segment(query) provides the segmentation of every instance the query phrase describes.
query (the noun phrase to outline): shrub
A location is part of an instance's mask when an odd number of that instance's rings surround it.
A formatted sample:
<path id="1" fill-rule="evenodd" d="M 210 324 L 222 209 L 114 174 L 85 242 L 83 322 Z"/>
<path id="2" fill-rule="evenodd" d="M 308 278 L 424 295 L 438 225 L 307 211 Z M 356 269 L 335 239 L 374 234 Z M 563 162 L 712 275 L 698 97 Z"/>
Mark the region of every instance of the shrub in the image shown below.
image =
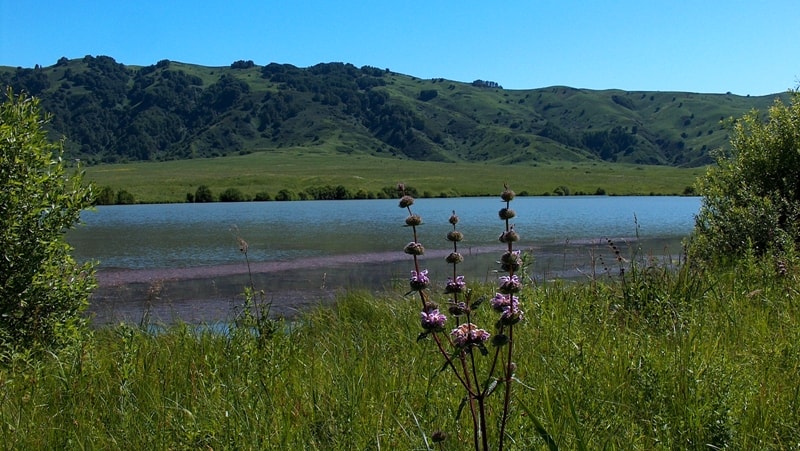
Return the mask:
<path id="1" fill-rule="evenodd" d="M 194 202 L 204 203 L 209 202 L 213 202 L 214 200 L 213 194 L 211 190 L 208 186 L 204 185 L 200 185 L 197 189 L 194 196 Z"/>
<path id="2" fill-rule="evenodd" d="M 241 202 L 246 200 L 245 196 L 239 189 L 235 188 L 228 188 L 220 194 L 219 200 L 222 202 Z"/>
<path id="3" fill-rule="evenodd" d="M 6 100 L 0 107 L 0 184 L 4 187 L 0 193 L 0 244 L 3 254 L 0 260 L 0 345 L 6 348 L 55 348 L 79 337 L 84 324 L 81 314 L 88 303 L 88 298 L 95 284 L 93 264 L 77 264 L 70 255 L 71 248 L 64 239 L 64 232 L 76 223 L 82 210 L 90 206 L 93 198 L 91 185 L 83 185 L 83 172 L 68 173 L 62 158 L 63 144 L 49 142 L 44 127 L 46 120 L 41 118 L 39 100 L 22 95 L 16 96 L 9 88 Z"/>
<path id="4" fill-rule="evenodd" d="M 741 256 L 750 252 L 759 255 L 769 251 L 786 252 L 800 240 L 800 228 L 797 223 L 800 218 L 800 92 L 793 90 L 789 106 L 777 99 L 768 112 L 768 119 L 763 122 L 756 110 L 733 122 L 730 153 L 718 151 L 715 157 L 717 165 L 710 167 L 698 183 L 698 193 L 704 198 L 696 221 L 691 251 L 694 256 L 704 259 Z"/>

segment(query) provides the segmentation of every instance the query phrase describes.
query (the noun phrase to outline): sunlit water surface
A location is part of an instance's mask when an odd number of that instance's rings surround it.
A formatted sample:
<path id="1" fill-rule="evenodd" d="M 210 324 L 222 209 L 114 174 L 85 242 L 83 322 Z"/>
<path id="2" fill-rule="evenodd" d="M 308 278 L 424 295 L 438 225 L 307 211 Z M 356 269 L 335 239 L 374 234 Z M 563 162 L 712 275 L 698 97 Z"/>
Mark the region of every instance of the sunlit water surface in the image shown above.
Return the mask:
<path id="1" fill-rule="evenodd" d="M 411 229 L 403 226 L 407 212 L 395 200 L 368 200 L 143 205 L 99 207 L 82 215 L 83 224 L 67 235 L 78 259 L 97 261 L 99 286 L 89 308 L 97 323 L 141 320 L 145 312 L 155 321 L 213 322 L 231 320 L 242 300 L 240 295 L 252 276 L 253 283 L 273 303 L 272 314 L 290 316 L 301 309 L 331 301 L 342 289 L 391 290 L 402 296 L 413 261 L 401 251 L 412 238 Z M 627 197 L 581 196 L 577 197 L 517 197 L 510 206 L 518 213 L 512 222 L 522 238 L 515 248 L 530 251 L 534 261 L 529 273 L 536 283 L 550 279 L 589 277 L 615 265 L 607 240 L 611 239 L 626 258 L 653 256 L 676 260 L 682 251 L 681 240 L 690 234 L 701 199 L 694 197 Z M 447 199 L 418 199 L 411 209 L 425 220 L 419 230 L 419 241 L 427 248 L 422 264 L 431 271 L 432 280 L 443 283 L 453 270 L 442 259 L 453 247 L 444 237 L 452 227 L 447 220 L 454 209 L 460 219 L 458 229 L 466 235 L 458 250 L 467 258 L 458 271 L 470 280 L 493 281 L 497 259 L 504 249 L 497 239 L 505 226 L 496 213 L 503 205 L 499 198 L 451 198 Z M 238 249 L 237 236 L 249 243 L 246 256 Z"/>

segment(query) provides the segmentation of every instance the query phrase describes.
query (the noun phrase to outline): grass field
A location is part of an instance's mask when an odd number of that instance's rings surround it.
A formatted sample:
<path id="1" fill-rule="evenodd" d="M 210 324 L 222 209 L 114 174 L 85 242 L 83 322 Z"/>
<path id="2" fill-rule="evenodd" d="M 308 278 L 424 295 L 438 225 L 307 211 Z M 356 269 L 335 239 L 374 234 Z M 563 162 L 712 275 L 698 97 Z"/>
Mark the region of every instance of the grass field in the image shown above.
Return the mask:
<path id="1" fill-rule="evenodd" d="M 682 169 L 662 166 L 617 165 L 604 163 L 545 163 L 537 165 L 492 165 L 477 163 L 448 163 L 424 162 L 335 153 L 323 149 L 304 148 L 252 153 L 242 156 L 149 163 L 138 163 L 92 166 L 87 169 L 87 177 L 101 187 L 108 186 L 116 190 L 126 189 L 140 203 L 185 202 L 187 193 L 194 193 L 199 185 L 207 185 L 215 195 L 229 188 L 237 188 L 250 197 L 265 191 L 274 197 L 282 188 L 297 193 L 310 187 L 340 184 L 352 192 L 376 193 L 401 181 L 416 188 L 420 194 L 429 197 L 495 195 L 498 187 L 506 182 L 518 192 L 533 195 L 552 193 L 557 187 L 564 186 L 572 193 L 594 194 L 599 188 L 611 195 L 655 194 L 664 195 L 682 194 L 705 170 L 701 168 Z"/>
<path id="2" fill-rule="evenodd" d="M 441 362 L 430 339 L 417 342 L 419 327 L 418 301 L 403 297 L 401 288 L 397 293 L 377 294 L 357 292 L 342 293 L 335 306 L 306 312 L 291 327 L 284 323 L 273 336 L 260 340 L 244 327 L 225 334 L 178 324 L 155 334 L 149 329 L 125 325 L 98 330 L 72 351 L 37 359 L 16 353 L 0 364 L 0 449 L 157 449 L 462 450 L 471 448 L 471 429 L 466 411 L 456 420 L 461 393 L 449 370 L 440 374 Z M 685 268 L 676 272 L 652 267 L 628 268 L 625 280 L 613 273 L 583 284 L 553 283 L 528 287 L 520 294 L 526 317 L 514 333 L 517 368 L 506 449 L 529 450 L 548 449 L 702 450 L 717 449 L 795 450 L 800 444 L 800 388 L 800 338 L 798 278 L 794 264 L 786 275 L 777 275 L 772 262 L 749 260 L 731 269 L 700 272 Z M 489 397 L 489 414 L 496 418 L 500 397 Z M 444 442 L 434 445 L 431 434 L 440 429 L 448 435 Z M 497 443 L 496 428 L 490 424 L 490 443 Z M 474 287 L 491 296 L 493 287 Z"/>

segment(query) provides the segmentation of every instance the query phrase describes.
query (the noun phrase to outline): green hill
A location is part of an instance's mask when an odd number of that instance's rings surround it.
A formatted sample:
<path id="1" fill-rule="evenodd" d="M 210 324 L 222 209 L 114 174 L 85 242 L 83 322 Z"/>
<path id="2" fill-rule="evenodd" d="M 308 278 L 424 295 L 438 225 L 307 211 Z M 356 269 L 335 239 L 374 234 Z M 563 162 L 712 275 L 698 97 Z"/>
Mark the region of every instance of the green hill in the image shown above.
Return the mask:
<path id="1" fill-rule="evenodd" d="M 53 114 L 52 129 L 54 136 L 65 136 L 68 155 L 91 164 L 136 161 L 158 161 L 231 155 L 300 147 L 335 153 L 360 154 L 428 161 L 533 164 L 555 161 L 600 161 L 692 167 L 710 163 L 709 151 L 727 145 L 727 131 L 720 121 L 754 109 L 765 110 L 779 94 L 757 97 L 717 94 L 576 89 L 562 86 L 525 90 L 505 90 L 496 82 L 477 80 L 471 84 L 438 79 L 424 80 L 383 69 L 340 63 L 325 63 L 302 69 L 288 64 L 255 65 L 252 61 L 236 61 L 229 67 L 207 67 L 164 60 L 148 67 L 126 66 L 107 56 L 87 56 L 81 59 L 61 59 L 50 67 L 20 68 L 0 67 L 0 83 L 40 97 L 44 110 Z"/>

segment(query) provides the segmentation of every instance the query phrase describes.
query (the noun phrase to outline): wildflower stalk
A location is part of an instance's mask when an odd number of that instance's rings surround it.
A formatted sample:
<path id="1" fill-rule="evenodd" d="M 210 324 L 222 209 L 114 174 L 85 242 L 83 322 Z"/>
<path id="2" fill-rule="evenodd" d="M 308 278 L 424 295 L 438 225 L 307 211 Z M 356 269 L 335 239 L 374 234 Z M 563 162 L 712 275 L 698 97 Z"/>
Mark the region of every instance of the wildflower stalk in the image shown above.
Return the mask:
<path id="1" fill-rule="evenodd" d="M 485 346 L 491 334 L 475 325 L 477 316 L 474 311 L 484 299 L 473 300 L 463 276 L 458 275 L 458 264 L 464 260 L 458 249 L 458 244 L 463 238 L 463 234 L 457 230 L 458 217 L 454 210 L 449 220 L 453 228 L 447 235 L 447 240 L 453 243 L 453 250 L 445 259 L 453 267 L 452 276 L 448 278 L 444 292 L 448 297 L 448 312 L 456 318 L 457 327 L 445 336 L 444 329 L 447 319 L 429 294 L 430 281 L 427 270 L 421 269 L 419 257 L 424 254 L 424 248 L 418 240 L 417 228 L 423 220 L 410 209 L 415 199 L 405 193 L 405 188 L 402 184 L 397 186 L 401 194 L 400 207 L 408 210 L 406 225 L 412 228 L 413 241 L 407 244 L 404 251 L 413 256 L 414 266 L 410 281 L 411 292 L 417 292 L 421 302 L 421 323 L 423 330 L 417 340 L 431 337 L 445 361 L 445 366 L 450 368 L 466 392 L 465 400 L 471 415 L 475 450 L 488 450 L 487 411 L 486 401 L 498 383 L 504 383 L 503 412 L 500 424 L 499 449 L 503 450 L 503 443 L 511 396 L 511 384 L 514 369 L 513 356 L 513 325 L 523 318 L 518 299 L 515 295 L 522 287 L 516 272 L 520 269 L 522 262 L 518 251 L 514 250 L 513 243 L 519 239 L 510 220 L 516 214 L 508 207 L 515 194 L 506 187 L 501 196 L 506 206 L 500 210 L 500 216 L 506 223 L 499 240 L 507 245 L 500 263 L 507 275 L 502 276 L 498 292 L 491 301 L 492 308 L 501 314 L 496 326 L 498 332 L 491 341 L 495 348 L 486 380 L 478 375 L 477 349 L 483 356 L 490 356 Z M 500 366 L 502 374 L 499 378 L 493 376 Z M 507 345 L 507 351 L 503 355 L 503 347 Z M 445 345 L 449 345 L 452 351 L 447 350 Z"/>
<path id="2" fill-rule="evenodd" d="M 508 326 L 508 334 L 507 355 L 504 380 L 505 384 L 505 388 L 502 418 L 500 424 L 499 445 L 499 449 L 503 449 L 504 438 L 510 403 L 511 391 L 513 372 L 513 346 L 514 342 L 513 337 L 514 325 L 513 323 Z M 515 216 L 510 208 L 510 203 L 514 196 L 514 192 L 508 189 L 507 184 L 501 196 L 505 203 L 505 208 L 500 211 L 499 215 L 505 222 L 505 231 L 501 237 L 501 241 L 505 241 L 507 245 L 507 255 L 514 255 L 513 243 L 519 239 L 509 221 Z M 514 264 L 507 265 L 508 277 L 513 280 L 516 268 Z M 513 297 L 513 292 L 508 295 Z"/>

